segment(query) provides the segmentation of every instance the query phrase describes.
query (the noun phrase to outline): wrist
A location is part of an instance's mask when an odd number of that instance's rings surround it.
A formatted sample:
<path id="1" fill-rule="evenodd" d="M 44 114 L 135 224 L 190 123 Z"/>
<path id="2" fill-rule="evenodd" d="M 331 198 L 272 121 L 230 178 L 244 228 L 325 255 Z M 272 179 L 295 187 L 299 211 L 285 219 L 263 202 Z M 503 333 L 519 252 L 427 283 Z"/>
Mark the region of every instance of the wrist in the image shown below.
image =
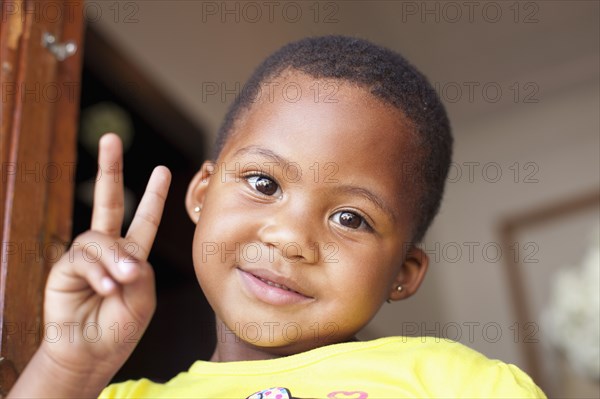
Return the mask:
<path id="1" fill-rule="evenodd" d="M 54 357 L 51 352 L 42 344 L 26 367 L 9 394 L 9 398 L 26 397 L 50 397 L 73 398 L 96 398 L 115 373 L 101 368 L 94 368 L 94 364 L 84 367 L 80 367 L 76 364 L 65 364 Z"/>

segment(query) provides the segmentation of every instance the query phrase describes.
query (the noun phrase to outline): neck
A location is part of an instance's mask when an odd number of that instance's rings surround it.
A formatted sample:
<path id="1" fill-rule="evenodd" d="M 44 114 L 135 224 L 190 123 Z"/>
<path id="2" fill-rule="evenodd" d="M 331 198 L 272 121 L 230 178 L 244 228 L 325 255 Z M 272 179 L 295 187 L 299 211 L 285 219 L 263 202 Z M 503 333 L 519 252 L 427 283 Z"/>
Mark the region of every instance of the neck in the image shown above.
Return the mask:
<path id="1" fill-rule="evenodd" d="M 284 348 L 276 347 L 261 347 L 250 344 L 246 342 L 237 336 L 230 330 L 226 326 L 218 317 L 216 317 L 217 339 L 216 347 L 209 361 L 216 362 L 249 361 L 252 360 L 267 360 L 291 355 L 295 353 L 303 352 L 315 348 L 307 346 L 303 347 L 301 346 L 292 348 L 288 347 Z M 347 342 L 358 341 L 357 337 L 351 337 L 340 342 Z M 341 341 L 333 341 L 335 342 L 323 343 L 326 345 L 335 343 Z"/>
<path id="2" fill-rule="evenodd" d="M 213 362 L 228 362 L 235 361 L 258 360 L 266 360 L 280 357 L 285 355 L 269 352 L 264 348 L 251 345 L 241 339 L 233 334 L 217 316 L 216 320 L 217 334 L 217 343 L 213 354 L 209 360 Z"/>

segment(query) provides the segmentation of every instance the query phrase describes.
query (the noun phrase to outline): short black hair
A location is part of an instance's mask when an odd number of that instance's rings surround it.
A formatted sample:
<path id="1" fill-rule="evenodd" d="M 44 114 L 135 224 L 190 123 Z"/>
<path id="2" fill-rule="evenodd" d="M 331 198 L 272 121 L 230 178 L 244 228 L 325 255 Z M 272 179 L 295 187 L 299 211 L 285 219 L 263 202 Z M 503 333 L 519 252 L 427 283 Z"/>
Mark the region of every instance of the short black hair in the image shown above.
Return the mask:
<path id="1" fill-rule="evenodd" d="M 418 139 L 418 161 L 399 165 L 403 176 L 410 176 L 419 193 L 412 201 L 416 217 L 412 240 L 413 244 L 420 242 L 439 209 L 451 160 L 453 140 L 449 121 L 444 107 L 428 79 L 398 53 L 365 40 L 348 36 L 330 35 L 307 38 L 285 45 L 267 58 L 256 69 L 230 107 L 218 133 L 214 156 L 216 160 L 231 133 L 235 123 L 254 102 L 256 90 L 260 85 L 278 77 L 286 70 L 296 70 L 318 79 L 322 78 L 337 79 L 357 84 L 384 102 L 401 111 L 410 121 Z"/>

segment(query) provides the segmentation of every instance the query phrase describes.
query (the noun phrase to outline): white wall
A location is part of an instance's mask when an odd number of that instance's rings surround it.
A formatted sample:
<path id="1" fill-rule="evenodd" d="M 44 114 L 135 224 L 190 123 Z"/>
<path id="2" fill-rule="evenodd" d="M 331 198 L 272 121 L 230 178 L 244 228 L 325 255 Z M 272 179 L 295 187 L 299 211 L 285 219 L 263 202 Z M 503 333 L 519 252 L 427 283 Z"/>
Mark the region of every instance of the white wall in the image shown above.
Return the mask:
<path id="1" fill-rule="evenodd" d="M 511 327 L 517 320 L 512 308 L 504 256 L 515 256 L 514 251 L 497 256 L 494 249 L 500 241 L 499 224 L 505 218 L 557 202 L 598 188 L 600 169 L 598 153 L 600 146 L 598 78 L 545 97 L 538 104 L 518 105 L 478 122 L 463 127 L 468 138 L 457 142 L 454 162 L 462 167 L 462 178 L 455 183 L 449 183 L 445 202 L 424 244 L 432 256 L 439 255 L 439 263 L 433 262 L 424 290 L 411 301 L 401 305 L 388 305 L 373 322 L 367 336 L 377 336 L 391 331 L 400 332 L 412 327 L 406 320 L 419 322 L 419 328 L 425 330 L 421 323 L 433 332 L 446 330 L 449 337 L 457 336 L 456 324 L 460 325 L 461 341 L 493 357 L 526 367 Z M 522 266 L 536 269 L 536 273 L 552 270 L 551 257 L 558 247 L 567 254 L 578 254 L 583 245 L 589 245 L 587 235 L 567 236 L 557 234 L 541 239 L 519 239 L 521 247 L 520 262 L 529 253 L 538 264 Z M 548 280 L 528 279 L 527 292 L 542 292 L 542 288 L 530 284 L 546 284 Z M 529 162 L 535 163 L 538 169 L 530 178 L 538 179 L 538 183 L 526 183 L 524 178 L 535 170 L 522 168 Z M 484 167 L 492 162 L 501 166 L 502 178 L 494 183 L 497 167 L 488 166 L 488 174 L 483 173 Z M 496 327 L 491 325 L 486 335 L 484 326 L 492 321 L 499 324 L 503 336 L 496 342 Z M 481 166 L 473 166 L 473 184 L 468 180 L 468 162 L 479 162 Z M 534 335 L 540 341 L 539 350 L 546 350 L 542 345 L 546 337 L 543 329 Z M 515 184 L 514 162 L 519 163 L 521 174 Z M 469 323 L 481 323 L 473 327 L 474 339 L 469 338 Z M 532 241 L 538 250 L 533 256 L 533 249 L 522 247 Z M 575 257 L 566 257 L 572 265 L 582 261 Z M 597 212 L 591 224 L 598 226 Z M 539 324 L 538 314 L 529 320 Z M 469 244 L 474 248 L 472 259 L 469 253 Z M 487 254 L 482 249 L 487 245 L 489 250 Z M 457 246 L 463 251 L 458 256 Z"/>
<path id="2" fill-rule="evenodd" d="M 428 8 L 440 11 L 422 16 L 421 2 L 399 1 L 326 1 L 318 3 L 319 17 L 315 23 L 315 2 L 278 2 L 270 22 L 264 1 L 250 2 L 261 6 L 263 16 L 254 23 L 249 9 L 244 8 L 247 2 L 179 1 L 152 0 L 134 2 L 135 8 L 122 4 L 117 8 L 113 2 L 91 2 L 88 13 L 96 20 L 94 24 L 141 64 L 189 115 L 207 126 L 215 133 L 233 96 L 205 95 L 202 88 L 211 83 L 225 83 L 227 88 L 233 88 L 237 82 L 243 83 L 254 67 L 273 51 L 287 42 L 307 36 L 338 33 L 360 36 L 399 51 L 427 74 L 432 82 L 438 82 L 443 86 L 453 82 L 477 82 L 483 85 L 490 82 L 538 81 L 544 90 L 556 84 L 553 80 L 566 78 L 551 72 L 560 70 L 565 64 L 598 54 L 598 6 L 596 2 L 576 1 L 528 2 L 534 5 L 515 7 L 513 2 L 477 2 L 471 19 L 467 8 L 461 6 L 461 17 L 455 22 L 449 22 L 453 16 L 444 2 L 429 2 Z M 471 103 L 465 94 L 459 101 L 447 104 L 454 124 L 461 124 L 499 109 L 510 102 L 511 97 L 504 95 L 498 104 L 484 102 L 480 93 Z M 207 11 L 215 5 L 224 13 L 223 2 L 230 9 L 238 9 L 239 22 L 235 22 L 236 14 L 214 15 Z M 303 14 L 296 22 L 290 22 L 296 7 Z M 419 9 L 415 15 L 406 11 L 416 4 Z M 496 23 L 493 12 L 497 8 L 501 14 Z M 543 82 L 539 81 L 541 71 L 548 73 Z M 284 12 L 285 3 L 296 5 L 287 9 L 287 18 Z M 338 22 L 325 22 L 327 14 Z M 509 84 L 503 88 L 506 93 L 510 92 Z M 457 136 L 462 136 L 462 131 L 455 128 Z"/>

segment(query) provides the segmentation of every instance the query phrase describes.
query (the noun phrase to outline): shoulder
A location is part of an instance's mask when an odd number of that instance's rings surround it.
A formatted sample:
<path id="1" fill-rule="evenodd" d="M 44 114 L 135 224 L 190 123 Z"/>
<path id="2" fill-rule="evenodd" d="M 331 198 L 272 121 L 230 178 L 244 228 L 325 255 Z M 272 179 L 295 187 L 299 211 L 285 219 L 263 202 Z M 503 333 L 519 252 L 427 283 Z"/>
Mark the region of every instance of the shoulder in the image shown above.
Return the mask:
<path id="1" fill-rule="evenodd" d="M 499 360 L 492 359 L 458 342 L 436 337 L 388 337 L 377 340 L 365 342 L 365 349 L 369 348 L 367 357 L 371 356 L 383 366 L 398 370 L 401 378 L 414 378 L 414 383 L 419 384 L 432 397 L 468 397 L 545 398 L 544 394 L 528 375 L 514 365 L 505 363 Z"/>
<path id="2" fill-rule="evenodd" d="M 162 396 L 159 394 L 161 385 L 145 378 L 138 380 L 131 380 L 112 384 L 108 386 L 100 393 L 99 398 L 101 399 L 124 398 L 157 398 Z"/>

